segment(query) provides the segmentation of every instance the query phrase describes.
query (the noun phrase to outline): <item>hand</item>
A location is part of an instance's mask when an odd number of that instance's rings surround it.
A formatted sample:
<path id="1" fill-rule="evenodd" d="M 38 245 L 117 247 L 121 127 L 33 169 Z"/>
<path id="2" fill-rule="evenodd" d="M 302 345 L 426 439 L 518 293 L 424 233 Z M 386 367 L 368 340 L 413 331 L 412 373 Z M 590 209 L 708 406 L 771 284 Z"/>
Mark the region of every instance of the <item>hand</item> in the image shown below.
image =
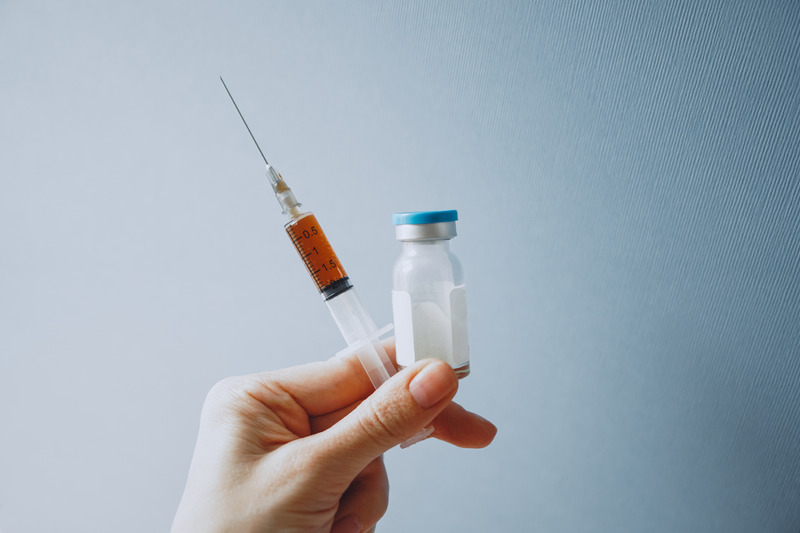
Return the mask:
<path id="1" fill-rule="evenodd" d="M 202 410 L 199 434 L 184 494 L 173 524 L 172 532 L 258 531 L 351 533 L 369 530 L 384 514 L 388 504 L 388 480 L 381 454 L 432 424 L 435 430 L 432 436 L 461 447 L 487 447 L 497 431 L 491 423 L 451 402 L 459 383 L 449 364 L 436 360 L 421 361 L 401 371 L 375 391 L 355 356 L 223 380 L 211 389 Z M 388 352 L 393 356 L 393 345 L 386 346 Z"/>

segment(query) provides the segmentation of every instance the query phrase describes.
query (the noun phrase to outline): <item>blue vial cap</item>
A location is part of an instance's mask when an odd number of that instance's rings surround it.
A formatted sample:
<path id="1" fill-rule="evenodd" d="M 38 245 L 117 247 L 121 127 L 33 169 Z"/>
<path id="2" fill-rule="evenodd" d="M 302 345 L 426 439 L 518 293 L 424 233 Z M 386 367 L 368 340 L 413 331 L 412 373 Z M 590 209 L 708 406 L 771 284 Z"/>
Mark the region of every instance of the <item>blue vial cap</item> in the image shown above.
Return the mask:
<path id="1" fill-rule="evenodd" d="M 458 220 L 458 215 L 457 210 L 446 210 L 442 211 L 405 212 L 392 214 L 392 219 L 393 225 L 420 224 L 427 224 L 443 222 L 454 222 Z"/>

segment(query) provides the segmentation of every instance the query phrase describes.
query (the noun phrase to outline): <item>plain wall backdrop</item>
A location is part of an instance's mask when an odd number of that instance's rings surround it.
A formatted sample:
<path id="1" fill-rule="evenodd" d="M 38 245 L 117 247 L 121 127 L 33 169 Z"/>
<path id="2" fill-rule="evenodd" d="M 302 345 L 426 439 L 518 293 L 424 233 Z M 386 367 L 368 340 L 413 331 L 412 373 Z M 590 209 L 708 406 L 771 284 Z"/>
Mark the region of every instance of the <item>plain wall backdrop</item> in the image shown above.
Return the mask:
<path id="1" fill-rule="evenodd" d="M 284 220 L 266 182 L 261 161 L 217 77 L 223 74 L 264 150 L 307 208 L 314 211 L 378 324 L 391 322 L 391 266 L 399 250 L 390 224 L 393 211 L 459 209 L 459 235 L 453 244 L 467 271 L 472 373 L 462 384 L 456 400 L 497 423 L 500 433 L 488 450 L 461 450 L 433 441 L 386 454 L 392 501 L 377 531 L 688 532 L 797 532 L 800 527 L 800 10 L 796 2 L 638 2 L 100 1 L 1 1 L 0 11 L 0 532 L 166 531 L 185 484 L 204 394 L 223 377 L 329 358 L 344 344 L 282 228 Z"/>

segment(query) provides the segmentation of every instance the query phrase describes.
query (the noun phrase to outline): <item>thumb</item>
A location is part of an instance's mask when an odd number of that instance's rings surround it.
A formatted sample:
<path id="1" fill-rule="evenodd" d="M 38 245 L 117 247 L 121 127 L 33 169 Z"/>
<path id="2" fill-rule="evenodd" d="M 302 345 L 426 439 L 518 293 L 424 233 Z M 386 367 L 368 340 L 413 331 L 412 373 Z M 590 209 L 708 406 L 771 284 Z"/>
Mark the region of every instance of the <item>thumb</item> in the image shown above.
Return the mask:
<path id="1" fill-rule="evenodd" d="M 388 380 L 354 410 L 332 427 L 317 435 L 325 443 L 317 448 L 325 454 L 324 463 L 333 466 L 337 472 L 351 479 L 365 468 L 369 463 L 389 449 L 413 436 L 429 424 L 446 407 L 457 391 L 458 381 L 452 368 L 442 360 L 429 359 L 408 367 Z"/>

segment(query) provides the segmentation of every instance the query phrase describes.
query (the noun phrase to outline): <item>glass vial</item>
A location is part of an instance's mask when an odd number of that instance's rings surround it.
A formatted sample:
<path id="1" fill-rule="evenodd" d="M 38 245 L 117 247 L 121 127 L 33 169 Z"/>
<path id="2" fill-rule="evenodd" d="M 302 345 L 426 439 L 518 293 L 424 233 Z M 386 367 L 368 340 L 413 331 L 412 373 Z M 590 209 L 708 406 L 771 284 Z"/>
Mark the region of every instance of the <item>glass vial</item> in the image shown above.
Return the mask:
<path id="1" fill-rule="evenodd" d="M 398 213 L 393 215 L 396 237 L 402 244 L 402 252 L 394 264 L 392 301 L 396 344 L 396 360 L 401 369 L 425 358 L 438 358 L 450 364 L 454 369 L 459 379 L 467 376 L 470 372 L 465 289 L 463 269 L 459 260 L 450 250 L 450 240 L 457 235 L 456 230 L 457 210 Z"/>

